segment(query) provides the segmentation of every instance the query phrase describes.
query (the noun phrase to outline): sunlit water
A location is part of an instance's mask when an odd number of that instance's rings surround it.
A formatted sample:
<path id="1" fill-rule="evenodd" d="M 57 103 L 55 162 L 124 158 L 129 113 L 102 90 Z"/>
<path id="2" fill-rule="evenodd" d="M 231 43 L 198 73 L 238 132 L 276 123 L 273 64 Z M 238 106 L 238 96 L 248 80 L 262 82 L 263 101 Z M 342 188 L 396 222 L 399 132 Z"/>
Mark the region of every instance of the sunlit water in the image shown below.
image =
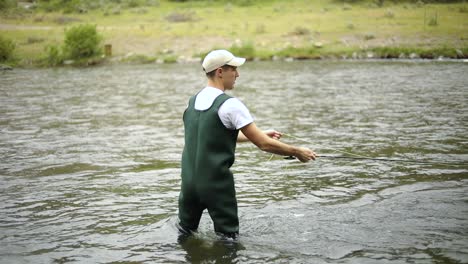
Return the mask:
<path id="1" fill-rule="evenodd" d="M 237 244 L 231 245 L 218 240 L 208 215 L 204 215 L 198 234 L 185 242 L 178 242 L 176 229 L 181 151 L 183 147 L 183 128 L 181 117 L 189 97 L 204 86 L 205 79 L 198 64 L 176 65 L 111 66 L 82 69 L 70 68 L 0 72 L 0 263 L 98 263 L 121 262 L 174 263 L 186 262 L 231 263 L 468 263 L 468 257 L 468 85 L 468 64 L 453 62 L 306 62 L 250 62 L 240 68 L 240 77 L 232 94 L 244 101 L 262 129 L 275 129 L 297 138 L 283 136 L 283 142 L 311 147 L 319 153 L 341 155 L 337 150 L 375 157 L 431 161 L 438 164 L 432 164 L 322 158 L 306 164 L 261 152 L 250 143 L 238 144 L 236 163 L 233 167 L 239 204 L 241 237 Z"/>

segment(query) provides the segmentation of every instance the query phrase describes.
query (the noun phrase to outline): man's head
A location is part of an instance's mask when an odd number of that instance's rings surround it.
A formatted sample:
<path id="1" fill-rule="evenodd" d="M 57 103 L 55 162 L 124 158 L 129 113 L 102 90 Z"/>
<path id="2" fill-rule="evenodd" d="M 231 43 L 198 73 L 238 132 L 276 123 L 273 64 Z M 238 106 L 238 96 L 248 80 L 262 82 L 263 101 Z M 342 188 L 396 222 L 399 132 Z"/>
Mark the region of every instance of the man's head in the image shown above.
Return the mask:
<path id="1" fill-rule="evenodd" d="M 202 66 L 204 70 L 207 74 L 225 65 L 227 65 L 237 67 L 243 65 L 246 59 L 244 58 L 236 57 L 230 52 L 226 50 L 214 50 L 207 54 L 202 63 Z"/>
<path id="2" fill-rule="evenodd" d="M 235 80 L 239 75 L 237 71 L 237 67 L 245 63 L 245 58 L 236 57 L 230 52 L 226 50 L 213 50 L 205 57 L 202 63 L 203 69 L 210 80 L 216 82 L 221 82 L 224 89 L 232 89 L 234 85 Z"/>

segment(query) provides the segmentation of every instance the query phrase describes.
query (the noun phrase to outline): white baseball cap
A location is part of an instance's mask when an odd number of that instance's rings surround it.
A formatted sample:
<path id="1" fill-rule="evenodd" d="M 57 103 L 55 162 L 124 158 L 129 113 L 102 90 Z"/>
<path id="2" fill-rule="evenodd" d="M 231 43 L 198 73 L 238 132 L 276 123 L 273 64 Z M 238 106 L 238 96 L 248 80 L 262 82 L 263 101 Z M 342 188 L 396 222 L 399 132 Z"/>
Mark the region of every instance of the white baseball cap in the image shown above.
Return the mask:
<path id="1" fill-rule="evenodd" d="M 236 57 L 230 52 L 226 50 L 214 50 L 207 54 L 202 63 L 202 66 L 205 72 L 208 73 L 216 69 L 225 65 L 235 66 L 236 67 L 240 66 L 245 63 L 246 59 L 244 58 Z"/>

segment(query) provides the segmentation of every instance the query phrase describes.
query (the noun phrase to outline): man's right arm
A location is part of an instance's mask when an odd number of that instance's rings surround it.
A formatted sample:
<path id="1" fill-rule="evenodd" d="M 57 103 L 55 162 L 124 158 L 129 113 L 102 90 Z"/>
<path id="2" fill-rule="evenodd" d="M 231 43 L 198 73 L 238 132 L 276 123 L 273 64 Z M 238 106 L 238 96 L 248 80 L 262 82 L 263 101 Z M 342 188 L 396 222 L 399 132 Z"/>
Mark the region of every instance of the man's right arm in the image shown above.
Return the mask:
<path id="1" fill-rule="evenodd" d="M 268 136 L 256 126 L 254 122 L 253 122 L 241 128 L 241 132 L 253 143 L 262 150 L 268 152 L 280 155 L 289 156 L 294 156 L 298 158 L 302 162 L 307 162 L 316 158 L 316 153 L 311 150 L 307 148 L 299 147 L 292 146 L 271 138 Z"/>

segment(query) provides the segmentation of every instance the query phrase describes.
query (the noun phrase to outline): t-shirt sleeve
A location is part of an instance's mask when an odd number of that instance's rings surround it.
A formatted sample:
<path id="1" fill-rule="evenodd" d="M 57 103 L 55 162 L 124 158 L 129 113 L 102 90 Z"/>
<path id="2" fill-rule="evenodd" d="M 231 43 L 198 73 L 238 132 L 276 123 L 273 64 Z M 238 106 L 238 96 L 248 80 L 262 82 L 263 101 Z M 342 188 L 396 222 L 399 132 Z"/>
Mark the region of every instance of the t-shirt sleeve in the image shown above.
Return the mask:
<path id="1" fill-rule="evenodd" d="M 222 122 L 226 128 L 231 129 L 240 129 L 249 124 L 253 122 L 253 118 L 247 108 L 239 99 L 235 98 L 230 98 L 223 103 L 219 109 L 218 114 Z"/>

